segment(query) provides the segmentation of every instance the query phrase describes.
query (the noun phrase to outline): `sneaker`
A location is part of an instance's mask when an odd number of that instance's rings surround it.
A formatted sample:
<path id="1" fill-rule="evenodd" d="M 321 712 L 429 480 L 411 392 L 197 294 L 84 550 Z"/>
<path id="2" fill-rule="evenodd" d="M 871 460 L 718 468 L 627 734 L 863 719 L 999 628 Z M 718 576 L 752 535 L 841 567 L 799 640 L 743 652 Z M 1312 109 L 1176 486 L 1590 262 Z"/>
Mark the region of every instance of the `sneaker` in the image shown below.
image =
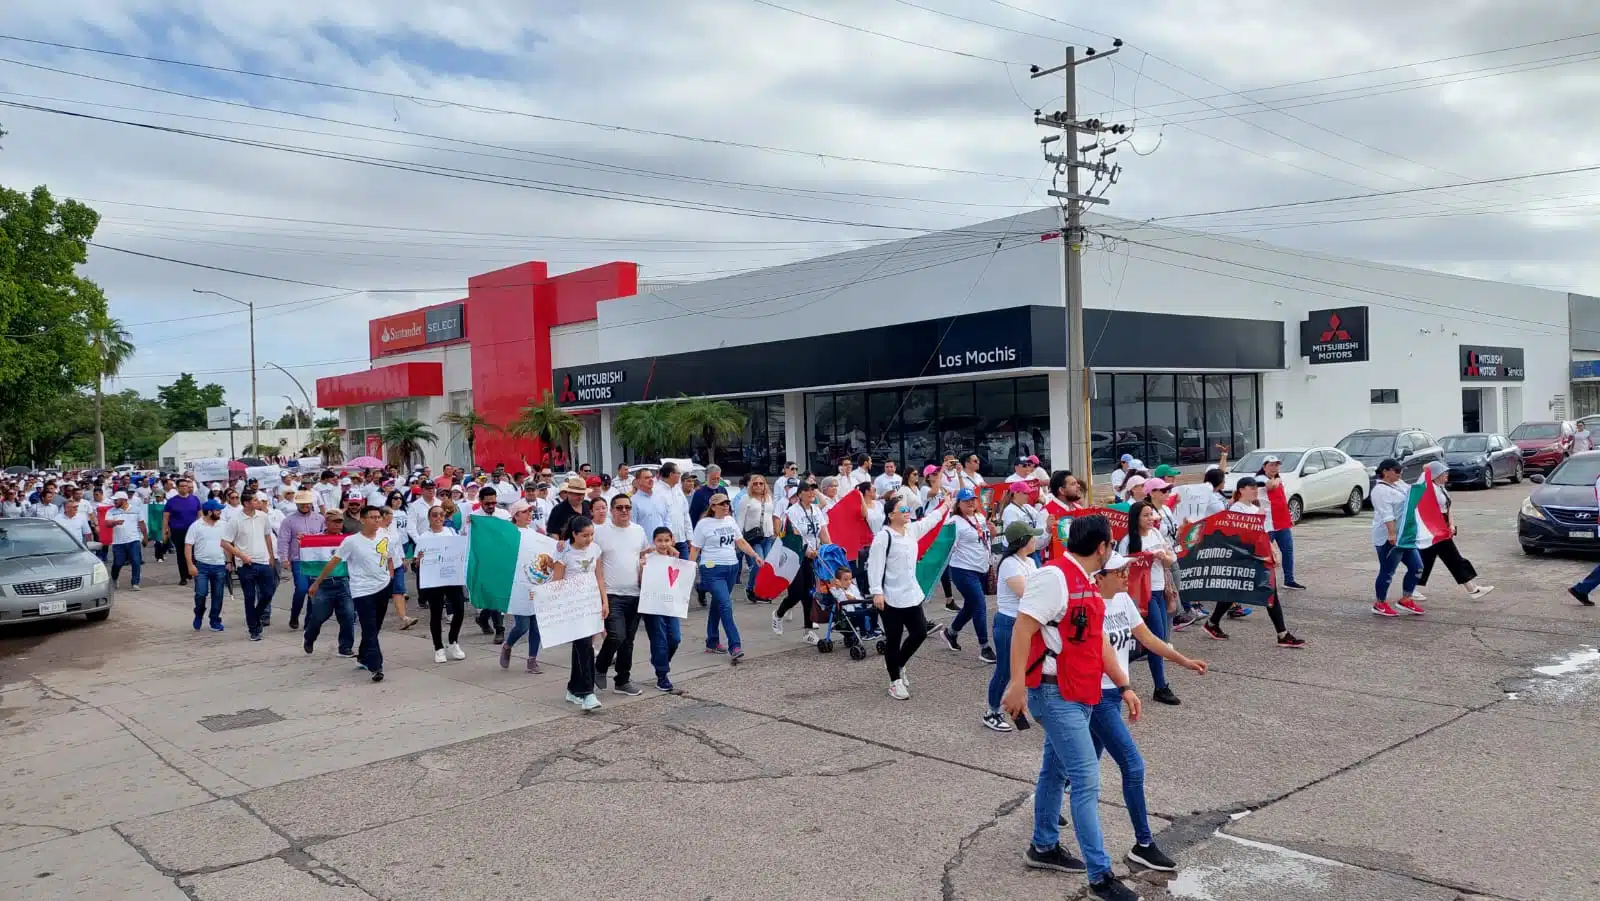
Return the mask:
<path id="1" fill-rule="evenodd" d="M 889 697 L 899 700 L 909 700 L 911 696 L 909 691 L 903 679 L 901 680 L 894 680 L 889 687 L 888 691 Z"/>
<path id="2" fill-rule="evenodd" d="M 927 625 L 927 630 L 925 635 L 932 635 L 944 627 L 941 624 L 935 621 L 929 621 Z"/>
<path id="3" fill-rule="evenodd" d="M 1307 645 L 1305 641 L 1295 636 L 1290 632 L 1286 632 L 1277 638 L 1277 643 L 1279 647 L 1288 648 L 1301 648 Z"/>
<path id="4" fill-rule="evenodd" d="M 1192 614 L 1185 612 L 1181 612 L 1174 617 L 1172 624 L 1173 631 L 1182 631 L 1199 619 Z"/>
<path id="5" fill-rule="evenodd" d="M 251 632 L 249 635 L 249 640 L 256 642 L 263 640 L 263 635 L 259 632 Z"/>
<path id="6" fill-rule="evenodd" d="M 138 592 L 142 590 L 140 586 L 136 584 L 132 584 L 134 585 L 130 585 L 128 590 Z"/>
<path id="7" fill-rule="evenodd" d="M 1236 605 L 1229 609 L 1227 614 L 1230 619 L 1242 619 L 1251 615 L 1253 608 L 1246 606 L 1240 606 Z"/>
<path id="8" fill-rule="evenodd" d="M 911 687 L 908 671 L 902 668 L 902 674 L 900 679 L 908 689 Z"/>
<path id="9" fill-rule="evenodd" d="M 1590 599 L 1588 593 L 1580 591 L 1575 587 L 1570 587 L 1567 592 L 1583 606 L 1595 606 L 1594 602 Z"/>
<path id="10" fill-rule="evenodd" d="M 300 621 L 296 618 L 291 618 L 288 624 L 288 629 L 292 631 L 300 629 Z"/>
<path id="11" fill-rule="evenodd" d="M 714 647 L 705 647 L 704 652 L 708 654 L 722 655 L 727 653 L 727 649 L 720 644 Z"/>
<path id="12" fill-rule="evenodd" d="M 1013 732 L 1013 727 L 1004 717 L 1000 712 L 988 712 L 982 716 L 983 724 L 988 728 L 994 731 L 1004 733 Z"/>
<path id="13" fill-rule="evenodd" d="M 659 676 L 656 683 L 657 690 L 664 693 L 671 693 L 674 689 L 673 684 L 667 676 Z"/>
<path id="14" fill-rule="evenodd" d="M 729 650 L 731 662 L 737 664 L 745 658 L 745 654 L 741 647 L 734 647 Z"/>
<path id="15" fill-rule="evenodd" d="M 1306 586 L 1297 582 L 1291 580 L 1283 583 L 1283 588 L 1290 590 L 1301 591 L 1306 590 Z"/>
<path id="16" fill-rule="evenodd" d="M 996 653 L 992 647 L 987 645 L 979 649 L 978 658 L 983 662 L 989 664 L 996 664 L 997 660 Z"/>
<path id="17" fill-rule="evenodd" d="M 445 648 L 450 659 L 458 661 L 466 659 L 466 655 L 464 651 L 458 643 L 452 643 Z"/>
<path id="18" fill-rule="evenodd" d="M 580 705 L 585 712 L 589 712 L 601 709 L 603 705 L 594 693 L 590 693 L 581 700 Z"/>
<path id="19" fill-rule="evenodd" d="M 1425 611 L 1416 601 L 1415 595 L 1411 598 L 1403 598 L 1397 602 L 1399 607 L 1403 610 L 1412 615 L 1424 615 Z"/>
<path id="20" fill-rule="evenodd" d="M 310 655 L 314 653 L 314 643 L 308 640 L 303 642 L 303 650 L 306 655 Z"/>
<path id="21" fill-rule="evenodd" d="M 1166 855 L 1153 843 L 1146 845 L 1135 845 L 1125 857 L 1128 861 L 1150 869 L 1166 872 L 1172 872 L 1176 870 L 1176 863 Z"/>
<path id="22" fill-rule="evenodd" d="M 339 650 L 336 655 L 342 658 L 353 658 L 357 656 L 355 650 Z"/>
<path id="23" fill-rule="evenodd" d="M 808 630 L 804 638 L 805 643 L 809 645 L 817 645 L 821 639 L 813 628 L 812 630 Z"/>
<path id="24" fill-rule="evenodd" d="M 944 641 L 949 650 L 954 651 L 960 651 L 961 648 L 955 633 L 951 632 L 947 627 L 941 630 L 939 637 Z"/>
<path id="25" fill-rule="evenodd" d="M 613 685 L 613 693 L 632 697 L 636 697 L 643 694 L 642 690 L 630 682 L 624 682 Z"/>
<path id="26" fill-rule="evenodd" d="M 435 650 L 433 657 L 435 664 L 444 664 L 447 660 L 447 655 L 444 649 L 440 648 Z"/>
<path id="27" fill-rule="evenodd" d="M 1172 706 L 1177 706 L 1181 704 L 1181 700 L 1175 694 L 1169 686 L 1164 686 L 1154 690 L 1151 696 L 1154 701 Z"/>
<path id="28" fill-rule="evenodd" d="M 194 615 L 192 626 L 194 631 L 199 631 L 202 629 L 203 621 L 203 615 Z"/>
<path id="29" fill-rule="evenodd" d="M 499 664 L 502 669 L 508 669 L 510 665 L 512 653 L 512 646 L 502 644 L 499 654 Z"/>
<path id="30" fill-rule="evenodd" d="M 1204 622 L 1202 627 L 1204 632 L 1211 638 L 1215 640 L 1227 640 L 1231 637 L 1217 625 L 1209 621 Z"/>
<path id="31" fill-rule="evenodd" d="M 1076 873 L 1088 871 L 1084 862 L 1073 856 L 1058 844 L 1055 848 L 1047 850 L 1036 849 L 1030 844 L 1024 855 L 1025 863 L 1029 868 L 1050 870 Z"/>
<path id="32" fill-rule="evenodd" d="M 489 620 L 486 615 L 480 614 L 475 620 L 476 624 L 480 627 L 482 634 L 487 635 L 493 634 L 494 630 Z"/>
<path id="33" fill-rule="evenodd" d="M 960 612 L 961 606 L 956 603 L 954 599 L 947 598 L 945 605 L 945 609 L 954 612 Z"/>
<path id="34" fill-rule="evenodd" d="M 1425 601 L 1429 598 L 1420 590 L 1412 590 L 1411 598 L 1416 601 Z"/>
<path id="35" fill-rule="evenodd" d="M 771 629 L 773 634 L 781 636 L 784 631 L 783 621 L 778 615 L 774 614 L 771 618 Z"/>
<path id="36" fill-rule="evenodd" d="M 1103 881 L 1089 884 L 1089 897 L 1106 901 L 1141 901 L 1141 896 L 1120 881 L 1108 875 Z"/>
<path id="37" fill-rule="evenodd" d="M 1483 597 L 1494 590 L 1494 586 L 1485 585 L 1481 585 L 1469 592 L 1469 598 L 1475 599 Z"/>
<path id="38" fill-rule="evenodd" d="M 1209 616 L 1209 610 L 1202 604 L 1197 603 L 1191 604 L 1187 612 L 1193 615 L 1196 620 L 1203 620 Z"/>
<path id="39" fill-rule="evenodd" d="M 529 657 L 527 661 L 525 669 L 526 673 L 535 675 L 542 674 L 542 669 L 536 657 Z"/>
<path id="40" fill-rule="evenodd" d="M 371 681 L 374 683 L 382 682 L 384 679 L 384 674 L 381 670 L 372 672 L 371 677 Z"/>
<path id="41" fill-rule="evenodd" d="M 209 627 L 212 632 L 223 632 L 225 629 L 223 623 L 220 621 L 212 621 Z"/>
<path id="42" fill-rule="evenodd" d="M 1386 601 L 1380 601 L 1372 605 L 1371 610 L 1375 615 L 1387 617 L 1398 617 L 1400 614 Z"/>
<path id="43" fill-rule="evenodd" d="M 492 644 L 498 645 L 502 645 L 505 639 L 505 632 L 502 630 L 496 630 L 493 635 Z"/>
<path id="44" fill-rule="evenodd" d="M 566 702 L 579 706 L 582 706 L 584 699 L 573 693 L 570 690 L 566 692 L 565 697 Z"/>

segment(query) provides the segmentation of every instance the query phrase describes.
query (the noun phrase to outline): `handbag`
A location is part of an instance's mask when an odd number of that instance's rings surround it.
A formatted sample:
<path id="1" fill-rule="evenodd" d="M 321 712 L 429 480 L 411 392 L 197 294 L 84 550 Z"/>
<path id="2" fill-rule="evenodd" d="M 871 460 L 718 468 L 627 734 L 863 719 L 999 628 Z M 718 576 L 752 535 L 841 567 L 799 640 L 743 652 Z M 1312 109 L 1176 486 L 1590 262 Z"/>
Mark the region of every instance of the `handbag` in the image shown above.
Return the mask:
<path id="1" fill-rule="evenodd" d="M 748 529 L 743 532 L 743 539 L 752 546 L 759 542 L 764 541 L 766 536 L 764 530 L 758 526 L 754 528 Z"/>

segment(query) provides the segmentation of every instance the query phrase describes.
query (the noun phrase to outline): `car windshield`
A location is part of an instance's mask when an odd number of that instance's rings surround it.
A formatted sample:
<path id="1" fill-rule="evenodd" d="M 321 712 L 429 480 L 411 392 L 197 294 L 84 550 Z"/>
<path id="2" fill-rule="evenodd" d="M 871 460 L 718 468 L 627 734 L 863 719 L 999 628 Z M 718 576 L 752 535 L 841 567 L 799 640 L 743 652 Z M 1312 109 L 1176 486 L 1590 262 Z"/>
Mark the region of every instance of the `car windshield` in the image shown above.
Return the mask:
<path id="1" fill-rule="evenodd" d="M 1560 427 L 1558 423 L 1523 423 L 1511 432 L 1509 437 L 1515 440 L 1546 439 L 1552 440 L 1560 437 Z"/>
<path id="2" fill-rule="evenodd" d="M 1484 436 L 1448 436 L 1440 440 L 1441 448 L 1448 453 L 1485 453 L 1488 448 L 1488 439 Z"/>
<path id="3" fill-rule="evenodd" d="M 0 561 L 22 557 L 75 552 L 83 550 L 67 532 L 52 522 L 11 520 L 0 528 Z"/>
<path id="4" fill-rule="evenodd" d="M 1395 440 L 1394 435 L 1352 435 L 1341 440 L 1335 447 L 1353 457 L 1369 457 L 1378 458 L 1390 456 L 1394 452 Z"/>
<path id="5" fill-rule="evenodd" d="M 1553 471 L 1547 479 L 1547 484 L 1592 487 L 1600 477 L 1600 455 L 1571 458 L 1564 462 Z"/>
<path id="6" fill-rule="evenodd" d="M 1283 472 L 1292 472 L 1298 465 L 1304 452 L 1288 451 L 1281 451 L 1257 450 L 1248 454 L 1231 467 L 1235 472 L 1252 473 L 1260 471 L 1266 458 L 1270 456 L 1276 456 L 1280 458 Z"/>

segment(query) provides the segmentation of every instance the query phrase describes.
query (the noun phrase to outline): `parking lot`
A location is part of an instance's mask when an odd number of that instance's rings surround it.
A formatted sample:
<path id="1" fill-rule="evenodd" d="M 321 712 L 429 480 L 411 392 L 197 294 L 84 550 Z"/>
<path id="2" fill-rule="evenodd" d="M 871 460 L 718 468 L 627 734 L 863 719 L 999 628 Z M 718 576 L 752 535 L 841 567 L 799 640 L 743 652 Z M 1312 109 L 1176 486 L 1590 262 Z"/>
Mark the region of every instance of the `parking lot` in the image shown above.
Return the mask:
<path id="1" fill-rule="evenodd" d="M 435 666 L 425 628 L 384 634 L 389 680 L 373 686 L 325 646 L 308 658 L 287 628 L 284 593 L 266 642 L 248 643 L 231 604 L 226 634 L 195 633 L 169 563 L 142 593 L 120 593 L 110 622 L 38 627 L 0 637 L 0 897 L 13 901 L 73 898 L 168 901 L 569 898 L 712 899 L 996 899 L 1077 897 L 1083 878 L 1023 869 L 1039 731 L 1001 736 L 980 726 L 987 666 L 930 642 L 911 665 L 914 699 L 891 701 L 880 661 L 821 655 L 767 629 L 768 607 L 738 604 L 749 661 L 738 669 L 699 651 L 705 614 L 692 610 L 673 675 L 682 695 L 604 696 L 605 710 L 585 716 L 563 702 L 564 655 L 548 654 L 542 677 L 498 668 L 489 643 L 468 626 L 468 661 Z M 1600 896 L 1594 829 L 1600 809 L 1600 611 L 1580 609 L 1563 591 L 1595 561 L 1522 555 L 1514 531 L 1526 485 L 1456 494 L 1461 546 L 1496 592 L 1475 602 L 1445 583 L 1429 586 L 1428 616 L 1382 621 L 1367 612 L 1376 561 L 1368 542 L 1369 516 L 1312 515 L 1296 529 L 1299 577 L 1311 589 L 1285 599 L 1290 627 L 1311 644 L 1299 652 L 1275 648 L 1264 615 L 1231 625 L 1229 643 L 1181 632 L 1176 643 L 1212 664 L 1209 676 L 1174 675 L 1182 707 L 1151 706 L 1133 731 L 1147 761 L 1147 791 L 1159 843 L 1182 864 L 1175 878 L 1131 874 L 1145 897 L 1221 901 L 1371 899 L 1578 901 Z M 1114 858 L 1132 841 L 1114 765 L 1105 767 L 1101 811 Z M 1133 684 L 1148 696 L 1148 672 L 1136 664 Z"/>

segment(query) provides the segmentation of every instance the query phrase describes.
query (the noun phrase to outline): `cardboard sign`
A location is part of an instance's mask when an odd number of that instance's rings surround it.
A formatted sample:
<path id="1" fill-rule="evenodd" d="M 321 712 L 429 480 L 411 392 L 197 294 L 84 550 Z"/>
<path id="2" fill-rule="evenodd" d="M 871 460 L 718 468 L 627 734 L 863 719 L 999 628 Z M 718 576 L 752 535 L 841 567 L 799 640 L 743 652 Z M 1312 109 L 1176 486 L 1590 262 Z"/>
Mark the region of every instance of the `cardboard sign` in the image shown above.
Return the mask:
<path id="1" fill-rule="evenodd" d="M 695 566 L 688 561 L 669 557 L 659 554 L 649 554 L 642 573 L 639 613 L 669 616 L 687 619 L 689 599 L 695 584 Z"/>
<path id="2" fill-rule="evenodd" d="M 469 539 L 464 536 L 441 533 L 424 532 L 417 537 L 416 552 L 419 568 L 419 589 L 425 589 L 444 586 L 465 585 Z"/>
<path id="3" fill-rule="evenodd" d="M 553 575 L 558 551 L 557 541 L 547 536 L 524 528 L 520 535 L 520 544 L 514 572 L 507 613 L 524 616 L 536 615 L 537 606 L 535 596 L 536 589 L 549 581 Z M 547 644 L 561 643 L 543 638 L 543 625 L 541 621 L 541 638 Z"/>
<path id="4" fill-rule="evenodd" d="M 569 573 L 567 577 L 557 581 L 549 581 L 533 588 L 535 613 L 539 628 L 541 645 L 547 648 L 579 640 L 586 640 L 604 630 L 598 583 L 594 572 L 586 573 Z"/>

